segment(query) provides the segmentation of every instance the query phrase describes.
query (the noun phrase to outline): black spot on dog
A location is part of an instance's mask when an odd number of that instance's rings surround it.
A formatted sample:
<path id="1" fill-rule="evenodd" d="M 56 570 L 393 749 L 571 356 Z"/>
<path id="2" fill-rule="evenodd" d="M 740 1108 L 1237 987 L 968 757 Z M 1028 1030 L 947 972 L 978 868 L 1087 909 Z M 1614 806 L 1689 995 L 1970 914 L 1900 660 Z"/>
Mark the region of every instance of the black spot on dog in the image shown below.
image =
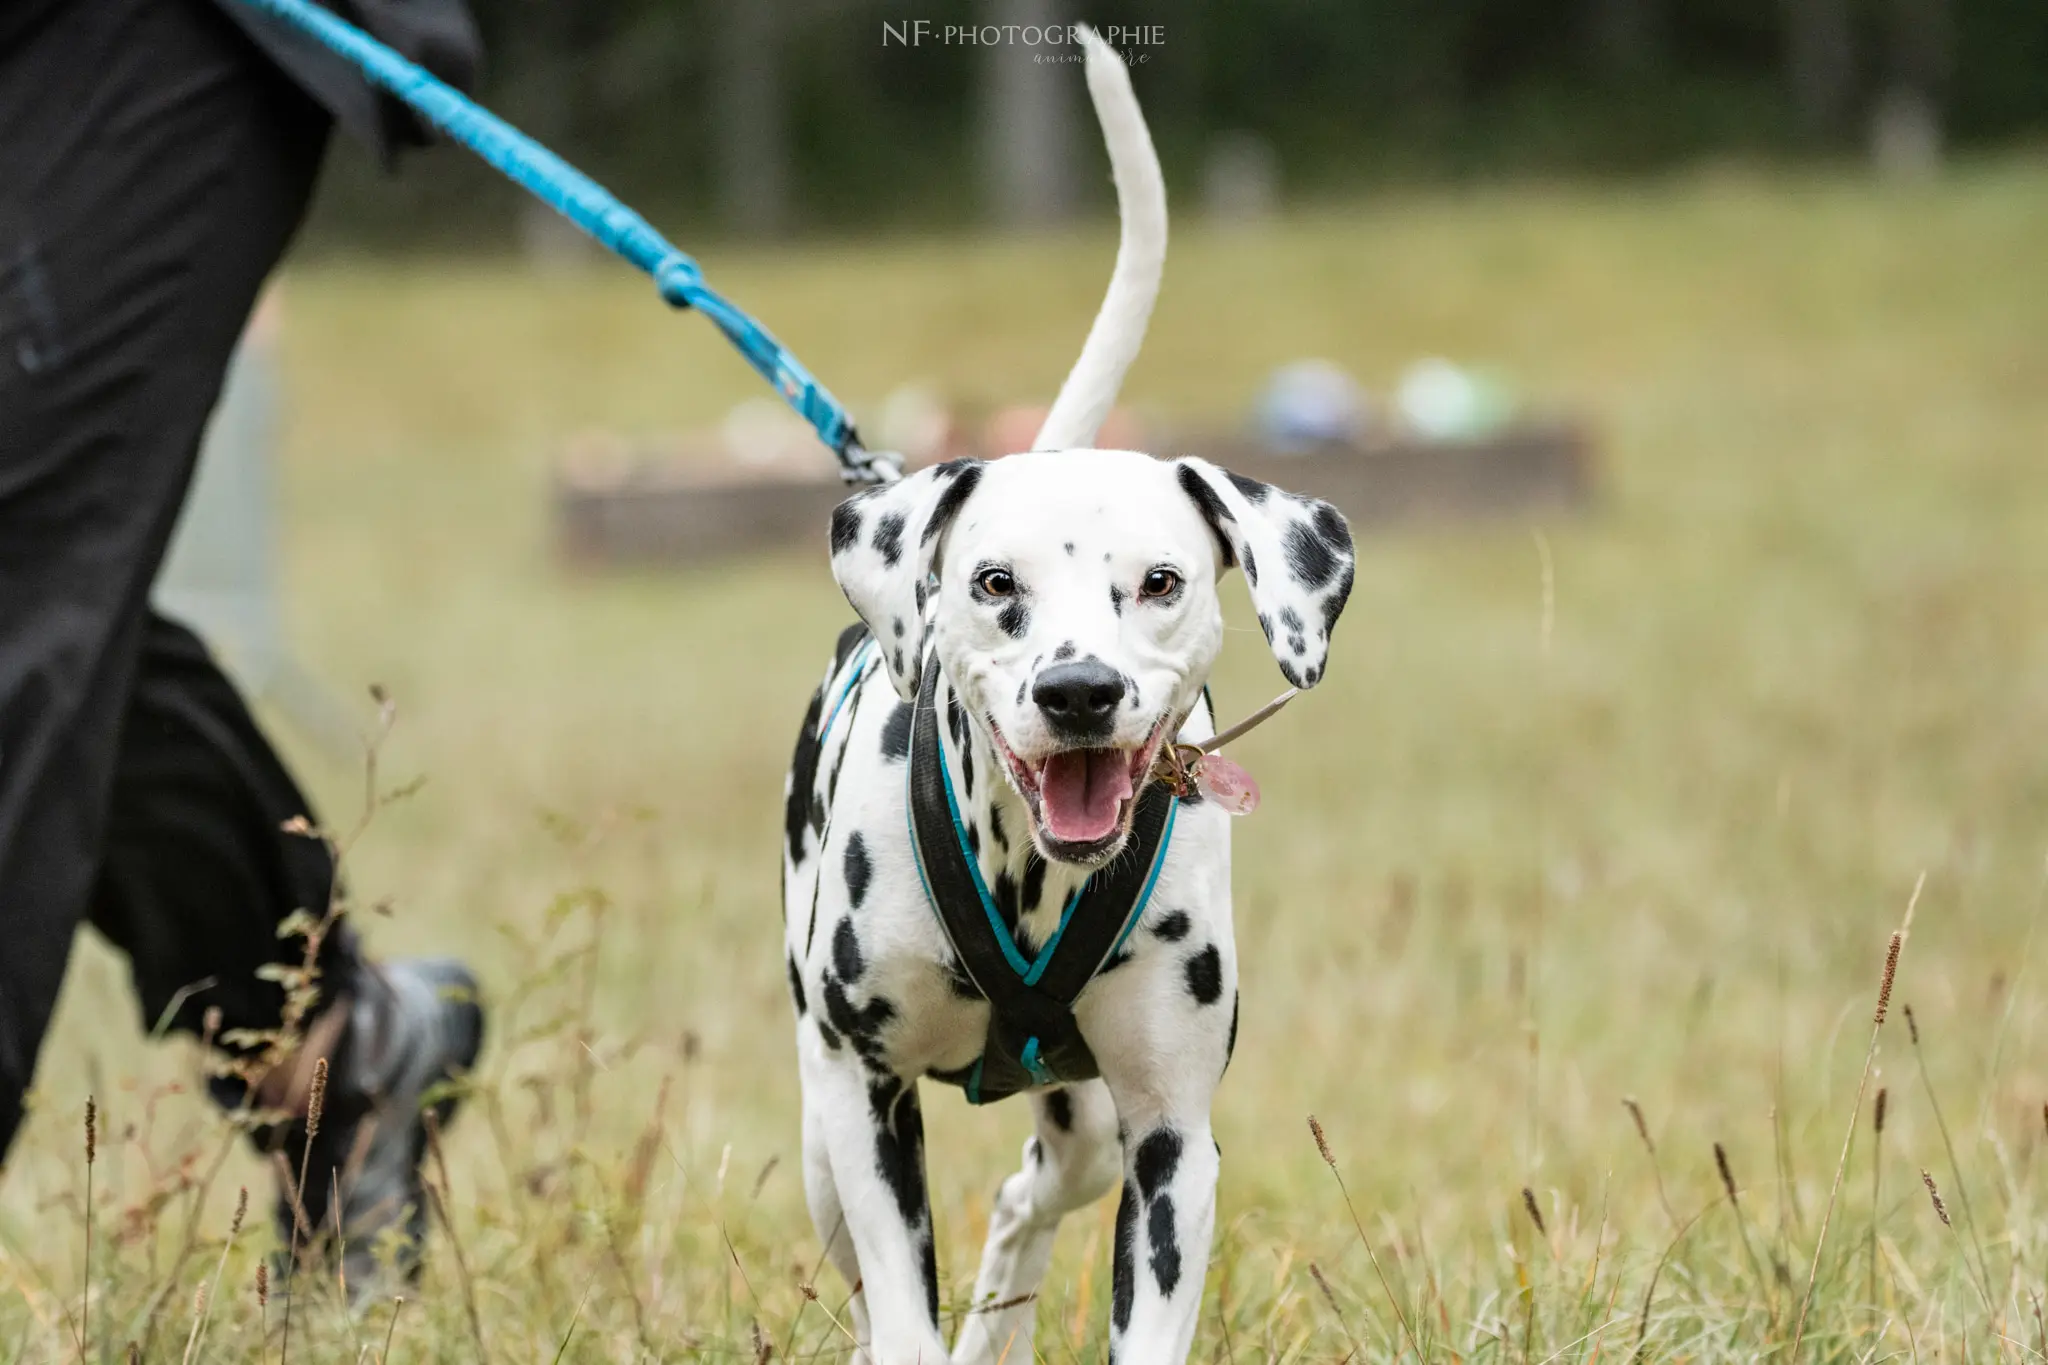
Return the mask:
<path id="1" fill-rule="evenodd" d="M 976 775 L 976 765 L 974 759 L 974 751 L 972 747 L 963 745 L 960 755 L 963 789 L 964 795 L 969 798 L 973 797 Z"/>
<path id="2" fill-rule="evenodd" d="M 998 848 L 1007 851 L 1009 843 L 999 806 L 992 805 L 989 810 L 989 820 L 991 835 Z"/>
<path id="3" fill-rule="evenodd" d="M 842 1045 L 842 1041 L 838 1033 L 834 1030 L 823 1019 L 814 1021 L 819 1032 L 821 1039 L 830 1051 L 835 1052 L 839 1051 Z"/>
<path id="4" fill-rule="evenodd" d="M 914 710 L 912 704 L 898 701 L 882 726 L 881 751 L 886 760 L 901 760 L 907 758 L 912 728 Z"/>
<path id="5" fill-rule="evenodd" d="M 1135 1240 L 1137 1233 L 1137 1197 L 1132 1185 L 1126 1181 L 1121 1195 L 1115 1225 L 1115 1242 L 1113 1261 L 1112 1322 L 1119 1334 L 1128 1329 L 1135 1300 Z"/>
<path id="6" fill-rule="evenodd" d="M 823 692 L 814 693 L 805 715 L 792 760 L 785 806 L 785 833 L 789 860 L 793 864 L 802 860 L 820 748 L 816 733 L 823 707 Z"/>
<path id="7" fill-rule="evenodd" d="M 865 962 L 851 918 L 840 919 L 834 934 L 832 948 L 833 967 L 840 979 L 848 983 L 857 983 L 865 969 Z"/>
<path id="8" fill-rule="evenodd" d="M 839 673 L 851 656 L 870 635 L 864 623 L 856 622 L 843 628 L 835 643 L 833 673 L 831 681 L 838 681 Z"/>
<path id="9" fill-rule="evenodd" d="M 1072 556 L 1075 552 L 1075 544 L 1071 540 L 1064 543 L 1064 550 L 1067 555 Z"/>
<path id="10" fill-rule="evenodd" d="M 1248 584 L 1254 588 L 1258 583 L 1258 568 L 1251 549 L 1244 550 L 1242 567 Z"/>
<path id="11" fill-rule="evenodd" d="M 938 477 L 951 480 L 938 499 L 920 537 L 920 544 L 928 543 L 947 528 L 978 484 L 983 472 L 982 462 L 976 460 L 954 460 L 936 467 Z"/>
<path id="12" fill-rule="evenodd" d="M 1335 586 L 1322 600 L 1321 609 L 1325 634 L 1333 632 L 1336 621 L 1343 610 L 1354 585 L 1355 573 L 1353 566 L 1347 564 L 1343 569 Z"/>
<path id="13" fill-rule="evenodd" d="M 948 731 L 958 748 L 965 752 L 969 741 L 968 720 L 963 705 L 957 693 L 948 696 L 947 711 Z"/>
<path id="14" fill-rule="evenodd" d="M 1303 676 L 1304 685 L 1308 687 L 1314 687 L 1319 681 L 1323 671 L 1321 664 L 1307 668 Z"/>
<path id="15" fill-rule="evenodd" d="M 1054 662 L 1062 662 L 1073 658 L 1077 651 L 1075 642 L 1068 640 L 1059 645 L 1053 653 L 1052 658 Z"/>
<path id="16" fill-rule="evenodd" d="M 925 581 L 919 580 L 914 586 L 914 600 L 916 612 L 922 617 L 927 600 L 928 592 Z"/>
<path id="17" fill-rule="evenodd" d="M 1113 613 L 1120 618 L 1123 605 L 1127 595 L 1119 586 L 1111 585 L 1109 592 Z"/>
<path id="18" fill-rule="evenodd" d="M 1056 1128 L 1063 1132 L 1071 1132 L 1073 1127 L 1073 1112 L 1071 1096 L 1063 1089 L 1055 1089 L 1046 1094 L 1045 1107 L 1048 1119 Z"/>
<path id="19" fill-rule="evenodd" d="M 1173 910 L 1164 915 L 1153 928 L 1154 935 L 1167 942 L 1177 942 L 1185 938 L 1191 928 L 1191 919 L 1185 911 Z"/>
<path id="20" fill-rule="evenodd" d="M 1021 908 L 1024 913 L 1029 913 L 1037 909 L 1042 898 L 1047 864 L 1034 852 L 1027 856 L 1021 898 Z"/>
<path id="21" fill-rule="evenodd" d="M 906 516 L 900 512 L 890 512 L 878 519 L 871 543 L 872 547 L 881 554 L 887 566 L 893 567 L 899 563 L 902 555 L 902 536 L 906 526 Z"/>
<path id="22" fill-rule="evenodd" d="M 851 499 L 835 507 L 830 519 L 830 550 L 833 555 L 843 554 L 858 543 L 864 519 Z"/>
<path id="23" fill-rule="evenodd" d="M 905 655 L 899 646 L 892 651 L 891 661 L 892 669 L 899 677 L 905 673 Z"/>
<path id="24" fill-rule="evenodd" d="M 896 639 L 902 639 L 905 634 L 905 623 L 901 617 L 897 617 L 893 619 L 893 633 Z"/>
<path id="25" fill-rule="evenodd" d="M 1025 680 L 1020 680 L 1015 700 L 1015 705 L 1020 708 L 1024 705 L 1026 693 L 1027 683 Z"/>
<path id="26" fill-rule="evenodd" d="M 1233 1057 L 1238 1034 L 1240 994 L 1233 992 L 1233 1006 L 1226 1044 L 1225 1070 Z"/>
<path id="27" fill-rule="evenodd" d="M 1351 551 L 1353 543 L 1347 523 L 1335 507 L 1327 503 L 1317 503 L 1313 521 L 1317 533 L 1332 550 L 1345 555 Z"/>
<path id="28" fill-rule="evenodd" d="M 1288 642 L 1291 652 L 1298 656 L 1306 652 L 1306 642 L 1303 635 L 1296 633 L 1289 636 Z"/>
<path id="29" fill-rule="evenodd" d="M 845 879 L 852 909 L 857 910 L 861 908 L 872 878 L 872 866 L 866 850 L 864 836 L 856 830 L 848 839 L 843 860 Z"/>
<path id="30" fill-rule="evenodd" d="M 1171 1295 L 1178 1283 L 1181 1270 L 1181 1258 L 1175 1229 L 1173 1200 L 1168 1196 L 1162 1195 L 1150 1204 L 1147 1235 L 1151 1245 L 1150 1265 L 1156 1282 L 1162 1295 Z"/>
<path id="31" fill-rule="evenodd" d="M 914 1086 L 907 1086 L 892 1076 L 874 1081 L 868 1091 L 875 1132 L 877 1170 L 896 1198 L 897 1207 L 905 1223 L 914 1228 L 926 1223 L 928 1214 L 923 1157 L 923 1132 L 921 1112 Z"/>
<path id="32" fill-rule="evenodd" d="M 799 968 L 793 955 L 786 955 L 786 964 L 790 991 L 795 1011 L 800 1018 L 807 1013 L 807 1000 Z"/>
<path id="33" fill-rule="evenodd" d="M 1026 1151 L 1026 1161 L 1033 1165 L 1041 1164 L 1043 1160 L 1043 1152 L 1042 1145 L 1037 1137 L 1033 1136 L 1027 1140 Z"/>
<path id="34" fill-rule="evenodd" d="M 825 797 L 823 802 L 814 801 L 812 816 L 815 830 L 822 832 L 825 814 L 825 806 L 836 800 L 836 791 L 839 779 L 846 757 L 846 746 L 842 745 L 834 759 L 833 766 L 827 780 Z"/>
<path id="35" fill-rule="evenodd" d="M 1294 521 L 1282 536 L 1291 574 L 1308 588 L 1317 589 L 1331 582 L 1341 567 L 1340 561 L 1329 545 L 1306 524 Z"/>
<path id="36" fill-rule="evenodd" d="M 822 833 L 826 819 L 826 798 L 821 794 L 813 790 L 811 797 L 808 815 L 809 830 L 814 834 Z M 836 778 L 838 769 L 836 764 L 833 776 Z"/>
<path id="37" fill-rule="evenodd" d="M 1256 617 L 1269 646 L 1273 638 L 1273 624 L 1271 619 L 1265 612 L 1259 612 Z"/>
<path id="38" fill-rule="evenodd" d="M 997 626 L 1013 639 L 1020 639 L 1027 632 L 1030 618 L 1029 610 L 1020 599 L 1012 597 L 997 615 Z"/>
<path id="39" fill-rule="evenodd" d="M 1215 1003 L 1220 997 L 1222 980 L 1220 952 L 1214 943 L 1208 945 L 1187 960 L 1185 967 L 1188 990 L 1198 1004 L 1205 1006 Z"/>
<path id="40" fill-rule="evenodd" d="M 966 839 L 969 850 L 971 856 L 978 857 L 981 850 L 981 841 L 979 827 L 971 823 L 967 826 Z"/>
<path id="41" fill-rule="evenodd" d="M 931 1229 L 927 1230 L 921 1241 L 921 1273 L 925 1294 L 928 1320 L 935 1328 L 938 1322 L 939 1306 L 938 1274 L 936 1262 L 935 1237 Z"/>
<path id="42" fill-rule="evenodd" d="M 1282 625 L 1289 631 L 1298 633 L 1303 631 L 1305 624 L 1298 612 L 1291 605 L 1282 608 L 1279 619 Z"/>
<path id="43" fill-rule="evenodd" d="M 1248 501 L 1255 505 L 1262 504 L 1270 494 L 1272 490 L 1271 486 L 1248 477 L 1226 471 L 1226 477 Z"/>
<path id="44" fill-rule="evenodd" d="M 1149 1203 L 1174 1178 L 1183 1149 L 1183 1141 L 1178 1131 L 1163 1127 L 1153 1131 L 1140 1144 L 1132 1163 L 1141 1196 Z"/>
<path id="45" fill-rule="evenodd" d="M 1177 467 L 1176 478 L 1181 488 L 1195 504 L 1217 543 L 1220 563 L 1227 568 L 1236 564 L 1232 538 L 1225 530 L 1225 522 L 1235 527 L 1235 521 L 1219 495 L 1191 465 L 1182 464 Z"/>
<path id="46" fill-rule="evenodd" d="M 826 1016 L 832 1027 L 847 1038 L 861 1058 L 873 1065 L 880 1066 L 884 1053 L 881 1033 L 896 1016 L 895 1007 L 886 999 L 878 996 L 870 998 L 868 1004 L 857 1008 L 853 1005 L 844 984 L 828 972 L 823 981 L 823 993 Z"/>
<path id="47" fill-rule="evenodd" d="M 1006 926 L 1014 933 L 1020 917 L 1020 890 L 1018 882 L 1007 869 L 998 874 L 992 893 L 996 907 Z"/>

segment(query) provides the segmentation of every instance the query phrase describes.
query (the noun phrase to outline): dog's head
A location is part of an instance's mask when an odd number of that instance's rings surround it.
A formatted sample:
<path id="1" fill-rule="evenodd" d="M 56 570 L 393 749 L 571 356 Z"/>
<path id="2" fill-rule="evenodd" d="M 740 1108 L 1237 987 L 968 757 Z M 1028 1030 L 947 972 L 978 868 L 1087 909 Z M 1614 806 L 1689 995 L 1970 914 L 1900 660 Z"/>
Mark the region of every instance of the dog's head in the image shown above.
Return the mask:
<path id="1" fill-rule="evenodd" d="M 899 696 L 914 697 L 925 652 L 932 649 L 968 712 L 1006 762 L 1007 776 L 1031 809 L 1034 841 L 1047 859 L 1096 866 L 1120 850 L 1154 758 L 1195 704 L 1219 651 L 1223 629 L 1217 582 L 1225 569 L 1242 567 L 1262 626 L 1288 682 L 1312 688 L 1323 675 L 1332 632 L 1353 584 L 1353 549 L 1347 523 L 1335 508 L 1189 459 L 1165 461 L 1129 451 L 1077 450 L 1016 455 L 996 462 L 954 461 L 856 496 L 835 510 L 831 534 L 833 575 L 875 638 Z"/>

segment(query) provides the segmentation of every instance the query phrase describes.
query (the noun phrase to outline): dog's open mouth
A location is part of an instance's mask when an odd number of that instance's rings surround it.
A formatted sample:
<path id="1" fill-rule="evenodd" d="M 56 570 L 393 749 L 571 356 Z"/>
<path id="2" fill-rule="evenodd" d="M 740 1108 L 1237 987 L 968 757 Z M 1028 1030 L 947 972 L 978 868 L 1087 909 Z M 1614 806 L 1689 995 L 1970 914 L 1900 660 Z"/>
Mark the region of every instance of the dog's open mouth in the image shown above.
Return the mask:
<path id="1" fill-rule="evenodd" d="M 1141 745 L 1131 748 L 1074 748 L 1054 753 L 1032 764 L 1016 755 L 998 729 L 996 737 L 1016 785 L 1030 806 L 1049 850 L 1069 861 L 1086 861 L 1106 853 L 1129 831 L 1137 791 L 1156 756 L 1163 720 Z"/>

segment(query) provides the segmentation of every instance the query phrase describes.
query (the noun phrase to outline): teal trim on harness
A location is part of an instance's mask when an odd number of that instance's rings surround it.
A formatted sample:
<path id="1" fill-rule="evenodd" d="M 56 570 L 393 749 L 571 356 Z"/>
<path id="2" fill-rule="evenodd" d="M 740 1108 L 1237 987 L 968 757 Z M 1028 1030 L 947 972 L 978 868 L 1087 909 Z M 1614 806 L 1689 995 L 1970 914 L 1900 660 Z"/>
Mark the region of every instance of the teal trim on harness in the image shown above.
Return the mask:
<path id="1" fill-rule="evenodd" d="M 897 478 L 898 462 L 865 451 L 848 410 L 763 326 L 708 285 L 697 262 L 670 243 L 645 220 L 616 197 L 541 144 L 355 26 L 308 0 L 239 0 L 247 7 L 283 21 L 355 66 L 362 75 L 564 217 L 610 251 L 652 277 L 662 298 L 674 307 L 694 309 L 707 317 L 837 457 L 848 483 L 882 483 Z"/>
<path id="2" fill-rule="evenodd" d="M 1140 893 L 1133 911 L 1111 949 L 1111 958 L 1120 951 L 1141 920 L 1164 867 L 1180 803 L 1176 801 L 1169 806 L 1165 828 L 1162 834 L 1158 851 L 1147 879 Z"/>
<path id="3" fill-rule="evenodd" d="M 967 1100 L 970 1105 L 979 1105 L 983 1102 L 981 1094 L 981 1083 L 985 1054 L 976 1058 L 971 1074 L 964 1089 Z M 922 880 L 922 870 L 920 876 Z M 929 897 L 929 887 L 927 893 Z"/>
<path id="4" fill-rule="evenodd" d="M 1027 962 L 1004 923 L 983 878 L 978 861 L 968 843 L 951 784 L 949 767 L 942 742 L 937 750 L 942 784 L 955 838 L 958 843 L 992 933 L 1005 958 L 1027 985 L 1036 985 L 1049 964 L 1087 884 L 1086 878 L 1070 897 L 1062 912 L 1060 923 L 1034 960 Z M 932 900 L 927 886 L 927 901 Z"/>
<path id="5" fill-rule="evenodd" d="M 1024 1067 L 1040 1085 L 1051 1085 L 1056 1079 L 1043 1065 L 1039 1055 L 1040 1046 L 1038 1037 L 1034 1036 L 1027 1040 L 1020 1052 L 1019 1060 Z"/>
<path id="6" fill-rule="evenodd" d="M 866 654 L 876 648 L 871 636 L 860 647 L 848 661 L 848 666 L 853 670 L 825 722 L 820 728 L 817 738 L 821 749 L 846 703 L 876 663 L 879 658 L 856 664 Z"/>

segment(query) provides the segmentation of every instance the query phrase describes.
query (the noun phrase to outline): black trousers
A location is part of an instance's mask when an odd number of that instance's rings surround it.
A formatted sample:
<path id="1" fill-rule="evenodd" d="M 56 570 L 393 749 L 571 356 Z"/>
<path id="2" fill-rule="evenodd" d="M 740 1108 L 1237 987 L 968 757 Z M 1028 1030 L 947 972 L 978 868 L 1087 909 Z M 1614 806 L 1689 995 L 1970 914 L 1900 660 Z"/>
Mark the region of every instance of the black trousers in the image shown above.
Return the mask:
<path id="1" fill-rule="evenodd" d="M 270 960 L 296 960 L 302 946 L 276 938 L 277 923 L 295 908 L 325 910 L 334 872 L 320 844 L 279 829 L 309 807 L 226 679 L 191 632 L 151 612 L 148 599 L 234 346 L 259 289 L 302 220 L 325 150 L 331 121 L 206 0 L 61 0 L 22 29 L 0 30 L 0 1159 L 12 1138 L 79 922 L 88 918 L 130 957 L 143 1023 L 193 1030 L 215 1005 L 226 1029 L 275 1027 L 282 993 L 254 973 Z M 330 938 L 322 968 L 329 988 L 346 990 L 359 960 L 346 932 Z"/>

